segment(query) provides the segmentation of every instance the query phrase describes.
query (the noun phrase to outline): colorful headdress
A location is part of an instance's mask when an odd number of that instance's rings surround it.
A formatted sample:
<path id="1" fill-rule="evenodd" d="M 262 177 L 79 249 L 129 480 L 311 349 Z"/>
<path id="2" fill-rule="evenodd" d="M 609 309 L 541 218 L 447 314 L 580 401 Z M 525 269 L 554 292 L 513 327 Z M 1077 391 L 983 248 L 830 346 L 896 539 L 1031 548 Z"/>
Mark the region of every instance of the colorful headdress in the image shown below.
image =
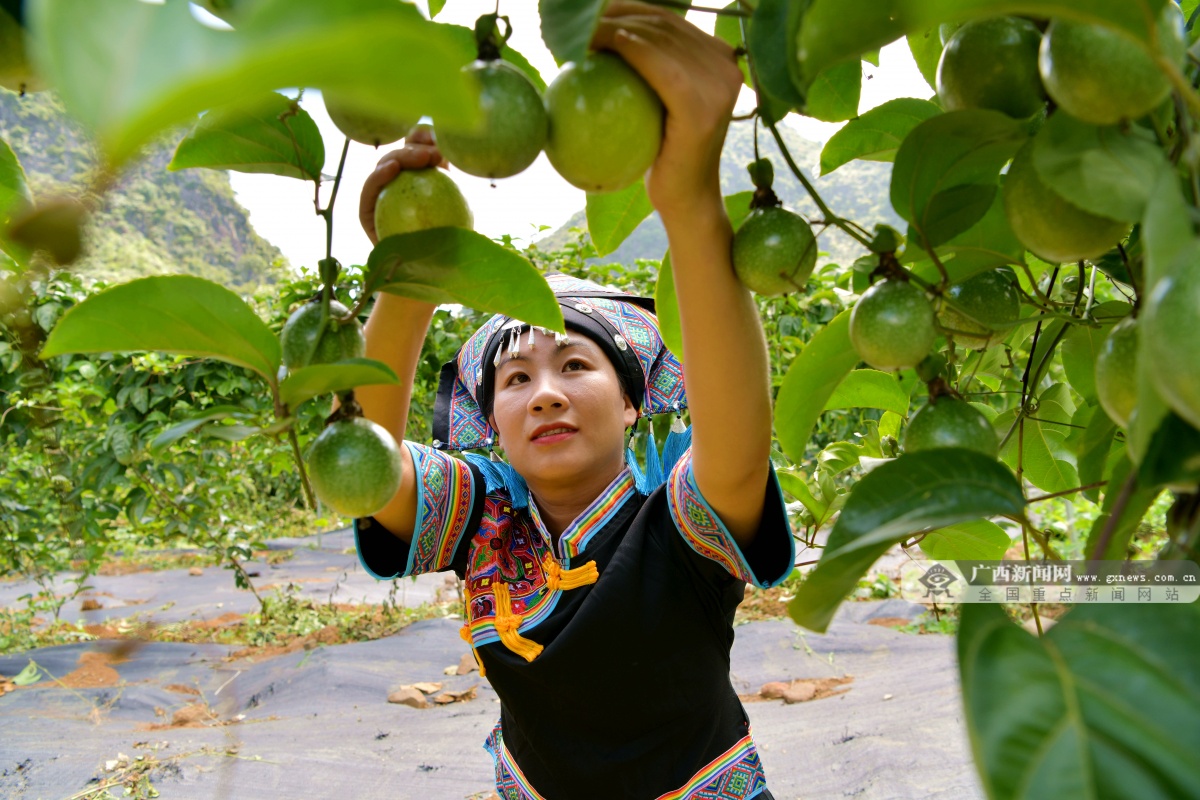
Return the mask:
<path id="1" fill-rule="evenodd" d="M 679 415 L 686 406 L 682 366 L 664 344 L 653 309 L 653 300 L 605 288 L 598 284 L 557 273 L 546 277 L 561 306 L 568 331 L 575 330 L 595 341 L 608 356 L 642 415 L 669 413 Z M 481 327 L 442 368 L 433 419 L 433 447 L 443 450 L 461 450 L 492 447 L 496 438 L 482 410 L 482 402 L 491 391 L 495 368 L 503 352 L 519 353 L 523 333 L 531 329 L 526 323 L 498 314 Z"/>

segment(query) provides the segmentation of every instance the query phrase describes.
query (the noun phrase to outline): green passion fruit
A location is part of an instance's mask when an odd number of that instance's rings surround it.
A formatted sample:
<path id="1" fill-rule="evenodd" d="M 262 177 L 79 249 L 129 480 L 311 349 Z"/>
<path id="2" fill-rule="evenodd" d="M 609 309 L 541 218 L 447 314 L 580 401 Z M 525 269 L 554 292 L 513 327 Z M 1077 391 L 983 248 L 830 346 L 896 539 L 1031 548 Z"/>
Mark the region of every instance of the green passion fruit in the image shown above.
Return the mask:
<path id="1" fill-rule="evenodd" d="M 973 450 L 992 458 L 997 457 L 999 441 L 994 428 L 982 413 L 965 401 L 949 396 L 943 396 L 929 402 L 912 417 L 904 431 L 903 446 L 905 452 L 916 452 L 938 448 L 963 448 Z"/>
<path id="2" fill-rule="evenodd" d="M 780 207 L 764 207 L 753 210 L 740 226 L 733 239 L 732 257 L 734 266 L 739 278 L 746 287 L 760 295 L 775 296 L 803 289 L 815 265 L 817 254 L 816 239 L 808 223 L 801 216 Z"/>
<path id="3" fill-rule="evenodd" d="M 397 141 L 405 136 L 417 120 L 395 117 L 361 111 L 357 105 L 349 104 L 336 93 L 329 90 L 322 90 L 322 96 L 326 110 L 334 124 L 343 134 L 352 140 L 377 147 Z"/>
<path id="4" fill-rule="evenodd" d="M 431 228 L 449 226 L 473 229 L 473 216 L 464 197 L 456 184 L 444 171 L 437 168 L 429 168 L 421 170 L 403 170 L 382 189 L 377 199 L 375 214 L 376 233 L 379 238 Z"/>
<path id="5" fill-rule="evenodd" d="M 1017 151 L 1003 185 L 1003 198 L 1006 215 L 1015 236 L 1029 250 L 1039 257 L 1051 263 L 1068 263 L 1098 257 L 1114 247 L 1126 234 L 1130 228 L 1129 224 L 1089 213 L 1072 204 L 1040 179 L 1033 164 L 1033 139 Z"/>
<path id="6" fill-rule="evenodd" d="M 993 109 L 1015 118 L 1028 118 L 1044 107 L 1046 97 L 1038 70 L 1038 52 L 1042 36 L 1037 27 L 1027 20 L 1013 17 L 998 17 L 970 22 L 961 26 L 946 43 L 938 65 L 936 82 L 939 100 L 947 111 L 966 109 Z"/>
<path id="7" fill-rule="evenodd" d="M 933 308 L 921 289 L 907 281 L 888 279 L 869 288 L 853 308 L 849 323 L 849 335 L 852 345 L 860 358 L 876 369 L 889 370 L 916 366 L 927 356 L 936 338 Z"/>
<path id="8" fill-rule="evenodd" d="M 1163 102 L 1170 93 L 1170 82 L 1152 56 L 1131 38 L 1109 27 L 1060 19 L 1055 19 L 1050 25 L 1042 41 L 1039 60 L 1040 72 L 1047 92 L 1060 108 L 1080 120 L 1096 125 L 1111 125 L 1141 117 Z M 1186 49 L 1181 11 L 1175 2 L 1165 2 L 1157 21 L 1157 37 L 1160 54 L 1176 65 L 1182 64 Z"/>
<path id="9" fill-rule="evenodd" d="M 1094 370 L 1096 393 L 1101 406 L 1113 422 L 1124 428 L 1128 426 L 1132 414 L 1136 407 L 1138 394 L 1137 361 L 1139 332 L 1137 318 L 1129 317 L 1115 325 L 1103 342 L 1095 360 Z"/>
<path id="10" fill-rule="evenodd" d="M 1009 330 L 996 327 L 1017 319 L 1020 309 L 1020 293 L 1016 287 L 1017 277 L 1010 267 L 982 272 L 950 287 L 945 295 L 966 313 L 948 305 L 944 305 L 937 318 L 942 327 L 950 330 L 956 344 L 971 349 L 982 350 L 1004 338 Z"/>
<path id="11" fill-rule="evenodd" d="M 477 80 L 480 86 L 480 106 L 482 121 L 478 129 L 465 131 L 450 129 L 437 131 L 438 148 L 451 164 L 468 174 L 495 179 L 516 175 L 533 163 L 545 143 L 548 125 L 546 111 L 537 89 L 519 69 L 501 60 L 477 60 L 462 70 Z"/>
<path id="12" fill-rule="evenodd" d="M 1173 410 L 1194 427 L 1200 428 L 1200 270 L 1193 260 L 1181 269 L 1177 269 L 1157 283 L 1142 313 L 1142 336 L 1146 338 L 1145 351 L 1150 356 L 1153 369 L 1150 373 L 1158 391 Z M 1197 250 L 1189 249 L 1182 255 L 1195 260 Z"/>
<path id="13" fill-rule="evenodd" d="M 338 301 L 330 301 L 330 318 L 322 324 L 321 302 L 313 301 L 304 305 L 290 315 L 280 335 L 283 361 L 290 371 L 308 366 L 333 362 L 345 359 L 362 357 L 365 352 L 365 339 L 361 324 L 356 320 L 341 324 L 331 317 L 345 317 L 350 310 Z"/>
<path id="14" fill-rule="evenodd" d="M 402 457 L 394 439 L 383 427 L 361 416 L 333 422 L 327 426 L 312 444 L 307 454 L 306 463 L 313 490 L 323 503 L 344 517 L 365 517 L 376 513 L 388 503 L 399 489 L 402 471 Z"/>
<path id="15" fill-rule="evenodd" d="M 625 188 L 641 178 L 653 163 L 661 146 L 664 110 L 660 99 L 639 74 L 614 53 L 596 51 L 582 61 L 568 63 L 545 91 L 545 105 L 550 125 L 545 150 L 551 163 L 561 176 L 574 186 L 589 192 L 611 192 Z"/>

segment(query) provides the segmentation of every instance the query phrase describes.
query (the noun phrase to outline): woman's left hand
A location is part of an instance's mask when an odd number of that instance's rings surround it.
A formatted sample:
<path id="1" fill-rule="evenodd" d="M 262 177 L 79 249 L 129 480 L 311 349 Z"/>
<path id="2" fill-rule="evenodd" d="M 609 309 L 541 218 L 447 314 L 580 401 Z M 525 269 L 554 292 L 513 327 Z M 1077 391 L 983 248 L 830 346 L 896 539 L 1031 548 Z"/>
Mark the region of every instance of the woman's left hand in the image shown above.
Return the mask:
<path id="1" fill-rule="evenodd" d="M 652 203 L 664 218 L 688 219 L 701 205 L 721 202 L 719 170 L 723 140 L 744 79 L 733 50 L 728 44 L 697 29 L 680 16 L 664 8 L 630 0 L 614 0 L 607 6 L 592 43 L 593 48 L 613 50 L 630 64 L 658 94 L 667 110 L 662 148 L 647 178 L 647 189 Z"/>

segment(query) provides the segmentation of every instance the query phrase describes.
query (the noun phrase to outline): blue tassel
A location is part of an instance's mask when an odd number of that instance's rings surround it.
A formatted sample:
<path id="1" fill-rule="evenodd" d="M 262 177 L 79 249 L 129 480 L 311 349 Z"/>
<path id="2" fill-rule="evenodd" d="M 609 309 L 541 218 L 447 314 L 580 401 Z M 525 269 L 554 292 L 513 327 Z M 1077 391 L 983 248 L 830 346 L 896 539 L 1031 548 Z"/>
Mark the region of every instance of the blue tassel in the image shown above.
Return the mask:
<path id="1" fill-rule="evenodd" d="M 645 454 L 647 483 L 653 489 L 663 484 L 665 480 L 653 428 L 653 421 L 649 420 L 647 426 L 646 456 Z"/>
<path id="2" fill-rule="evenodd" d="M 673 429 L 668 435 L 664 444 L 662 456 L 662 471 L 665 475 L 669 475 L 682 456 L 691 445 L 692 439 L 692 430 L 690 426 L 681 433 L 676 433 Z"/>
<path id="3" fill-rule="evenodd" d="M 635 482 L 635 488 L 640 494 L 649 495 L 653 487 L 650 486 L 646 476 L 641 469 L 637 462 L 636 457 L 632 448 L 627 448 L 626 453 L 626 461 Z"/>
<path id="4" fill-rule="evenodd" d="M 489 494 L 503 488 L 509 496 L 514 509 L 523 509 L 528 507 L 529 492 L 526 482 L 512 466 L 503 461 L 493 461 L 482 455 L 467 452 L 464 457 L 469 463 L 477 467 L 485 478 L 485 489 Z"/>

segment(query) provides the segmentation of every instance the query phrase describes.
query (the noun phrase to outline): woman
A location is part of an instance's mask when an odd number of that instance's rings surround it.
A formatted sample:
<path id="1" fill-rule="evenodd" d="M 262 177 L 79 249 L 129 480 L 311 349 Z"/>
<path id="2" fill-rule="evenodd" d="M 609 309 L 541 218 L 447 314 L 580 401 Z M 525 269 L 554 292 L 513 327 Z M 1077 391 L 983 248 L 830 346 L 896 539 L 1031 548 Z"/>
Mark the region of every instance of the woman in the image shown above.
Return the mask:
<path id="1" fill-rule="evenodd" d="M 498 316 L 486 323 L 443 370 L 434 425 L 434 448 L 405 443 L 402 487 L 385 509 L 355 526 L 360 555 L 367 569 L 380 578 L 452 569 L 466 582 L 468 620 L 462 631 L 501 700 L 501 719 L 485 744 L 495 759 L 497 790 L 504 798 L 770 798 L 746 715 L 728 679 L 733 614 L 748 581 L 765 587 L 781 582 L 792 569 L 793 542 L 769 458 L 771 431 L 768 355 L 753 299 L 736 278 L 730 259 L 732 228 L 724 211 L 718 173 L 721 145 L 742 80 L 732 49 L 659 7 L 613 0 L 592 45 L 617 52 L 653 86 L 667 108 L 663 145 L 645 183 L 668 234 L 682 322 L 684 367 L 663 347 L 648 302 L 563 276 L 551 277 L 569 328 L 565 337 Z M 362 388 L 356 393 L 366 415 L 403 439 L 415 366 L 434 306 L 381 294 L 367 326 L 367 356 L 386 361 L 406 383 Z M 692 430 L 666 443 L 664 475 L 627 464 L 625 435 L 642 414 L 677 413 L 689 404 Z M 427 136 L 417 135 L 383 159 L 363 188 L 360 219 L 372 240 L 374 199 L 399 170 L 438 166 L 442 158 Z M 453 459 L 444 451 L 492 445 L 498 436 L 509 465 L 474 456 Z"/>

